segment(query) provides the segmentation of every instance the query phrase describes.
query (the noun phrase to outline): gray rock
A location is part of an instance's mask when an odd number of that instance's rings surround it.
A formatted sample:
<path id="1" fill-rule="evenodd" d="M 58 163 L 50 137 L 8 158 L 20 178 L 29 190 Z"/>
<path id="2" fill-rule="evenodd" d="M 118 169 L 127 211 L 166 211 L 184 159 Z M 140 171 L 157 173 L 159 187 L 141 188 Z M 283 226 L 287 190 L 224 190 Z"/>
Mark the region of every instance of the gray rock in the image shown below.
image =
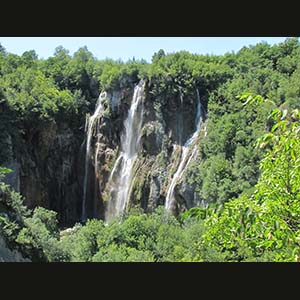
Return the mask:
<path id="1" fill-rule="evenodd" d="M 24 258 L 21 253 L 16 250 L 14 250 L 10 249 L 6 243 L 6 242 L 3 237 L 0 236 L 0 262 L 29 262 L 31 261 L 27 258 Z"/>

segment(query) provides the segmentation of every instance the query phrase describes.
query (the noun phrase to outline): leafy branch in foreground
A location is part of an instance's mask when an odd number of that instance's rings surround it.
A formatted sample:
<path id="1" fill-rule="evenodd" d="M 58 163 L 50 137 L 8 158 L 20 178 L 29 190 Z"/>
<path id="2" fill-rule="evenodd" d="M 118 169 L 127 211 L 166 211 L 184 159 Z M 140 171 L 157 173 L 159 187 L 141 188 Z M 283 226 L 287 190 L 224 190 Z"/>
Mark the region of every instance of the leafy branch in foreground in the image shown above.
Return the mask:
<path id="1" fill-rule="evenodd" d="M 300 254 L 300 154 L 300 115 L 298 110 L 291 110 L 275 107 L 269 117 L 274 123 L 270 131 L 263 135 L 257 142 L 257 147 L 264 149 L 265 153 L 260 165 L 261 175 L 253 193 L 251 197 L 242 196 L 225 204 L 223 210 L 219 213 L 215 213 L 206 220 L 207 231 L 204 236 L 203 245 L 208 245 L 226 254 L 226 260 L 233 261 L 267 261 L 271 260 L 278 261 L 298 261 Z M 248 94 L 241 97 L 242 100 L 246 99 L 246 105 L 259 105 L 267 100 L 258 95 L 254 97 Z"/>

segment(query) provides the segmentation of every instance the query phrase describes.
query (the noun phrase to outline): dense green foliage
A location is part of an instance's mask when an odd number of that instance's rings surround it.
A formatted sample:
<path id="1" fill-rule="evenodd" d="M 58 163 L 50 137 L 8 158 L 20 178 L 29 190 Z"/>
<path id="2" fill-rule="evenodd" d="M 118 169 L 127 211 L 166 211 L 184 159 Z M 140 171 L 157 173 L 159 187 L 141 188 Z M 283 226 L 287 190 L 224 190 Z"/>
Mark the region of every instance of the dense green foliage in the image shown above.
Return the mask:
<path id="1" fill-rule="evenodd" d="M 263 43 L 241 49 L 237 54 L 227 54 L 222 57 L 223 63 L 230 66 L 232 77 L 208 94 L 208 120 L 206 126 L 207 136 L 199 141 L 200 154 L 197 161 L 190 165 L 190 171 L 187 177 L 190 183 L 196 183 L 199 197 L 207 202 L 224 202 L 232 198 L 238 197 L 242 193 L 251 193 L 252 188 L 256 183 L 259 177 L 259 162 L 262 156 L 262 149 L 254 147 L 256 140 L 268 129 L 272 126 L 273 121 L 267 118 L 269 111 L 275 106 L 267 102 L 258 107 L 252 106 L 244 106 L 236 97 L 246 92 L 260 95 L 273 101 L 275 105 L 293 108 L 299 107 L 300 93 L 299 87 L 300 65 L 300 47 L 297 39 L 289 39 L 284 43 L 273 46 Z"/>
<path id="2" fill-rule="evenodd" d="M 300 224 L 299 220 L 300 206 L 300 162 L 299 158 L 300 140 L 299 113 L 298 109 L 289 112 L 286 108 L 282 110 L 275 108 L 270 116 L 275 122 L 270 132 L 262 136 L 258 141 L 257 146 L 266 150 L 260 165 L 262 173 L 251 197 L 242 196 L 238 199 L 230 201 L 226 204 L 221 212 L 216 213 L 206 220 L 207 229 L 203 242 L 214 248 L 226 253 L 226 260 L 249 260 L 298 261 L 300 253 Z M 254 100 L 261 100 L 261 97 L 255 97 Z"/>
<path id="3" fill-rule="evenodd" d="M 19 233 L 24 226 L 24 219 L 29 216 L 29 212 L 23 204 L 23 198 L 2 181 L 5 174 L 11 171 L 5 168 L 0 168 L 0 233 L 5 239 L 10 246 L 15 249 L 19 249 L 21 252 L 30 257 L 33 257 L 37 260 L 39 260 L 41 253 L 37 248 L 36 250 L 32 247 L 29 247 L 25 253 L 24 248 L 16 242 Z"/>

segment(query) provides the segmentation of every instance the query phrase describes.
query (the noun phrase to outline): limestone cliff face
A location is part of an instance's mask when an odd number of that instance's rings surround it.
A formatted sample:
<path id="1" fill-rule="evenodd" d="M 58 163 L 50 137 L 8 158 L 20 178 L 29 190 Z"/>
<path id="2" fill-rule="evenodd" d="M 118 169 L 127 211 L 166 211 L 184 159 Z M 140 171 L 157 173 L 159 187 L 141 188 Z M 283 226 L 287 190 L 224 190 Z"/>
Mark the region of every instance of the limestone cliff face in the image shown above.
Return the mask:
<path id="1" fill-rule="evenodd" d="M 171 180 L 179 164 L 181 153 L 181 147 L 191 135 L 195 129 L 195 124 L 197 99 L 196 90 L 184 95 L 180 93 L 166 94 L 154 96 L 153 91 L 153 86 L 147 82 L 145 92 L 143 121 L 142 128 L 141 147 L 133 168 L 132 185 L 129 203 L 129 207 L 138 206 L 149 212 L 159 205 L 164 205 L 167 192 Z M 94 154 L 92 155 L 91 162 L 96 180 L 91 182 L 89 188 L 91 192 L 89 215 L 97 217 L 102 217 L 110 197 L 110 185 L 109 178 L 120 149 L 120 136 L 123 129 L 123 125 L 129 109 L 133 93 L 134 84 L 126 89 L 107 91 L 107 112 L 100 118 L 93 143 Z M 183 176 L 182 180 L 178 184 L 175 195 L 176 201 L 176 211 L 179 212 L 198 204 L 200 200 L 196 197 L 195 187 L 188 184 Z"/>
<path id="2" fill-rule="evenodd" d="M 0 236 L 0 262 L 29 262 L 31 261 L 27 258 L 24 258 L 22 254 L 16 250 L 14 249 L 10 249 L 7 244 L 3 237 Z"/>
<path id="3" fill-rule="evenodd" d="M 104 218 L 106 201 L 108 197 L 107 193 L 109 188 L 108 183 L 110 174 L 118 153 L 120 145 L 120 137 L 123 126 L 124 119 L 126 118 L 133 94 L 134 85 L 118 90 L 107 91 L 107 97 L 104 103 L 104 112 L 99 117 L 96 128 L 93 132 L 92 143 L 92 151 L 88 167 L 86 213 L 88 217 Z"/>
<path id="4" fill-rule="evenodd" d="M 66 122 L 59 123 L 51 122 L 43 123 L 35 128 L 28 128 L 18 133 L 17 137 L 7 137 L 7 143 L 10 148 L 11 156 L 4 165 L 13 169 L 14 173 L 10 174 L 5 180 L 16 188 L 25 197 L 26 205 L 30 208 L 41 206 L 57 211 L 60 223 L 65 226 L 72 225 L 81 220 L 82 208 L 86 137 L 83 123 L 80 128 L 74 128 Z M 141 146 L 133 168 L 132 186 L 130 196 L 129 206 L 139 206 L 149 212 L 159 205 L 164 205 L 166 196 L 172 177 L 176 171 L 180 161 L 181 147 L 191 135 L 195 129 L 195 123 L 197 100 L 196 89 L 191 89 L 182 93 L 181 89 L 157 94 L 153 83 L 147 82 L 145 89 L 144 107 L 141 142 Z M 86 207 L 87 217 L 104 218 L 105 209 L 110 198 L 109 192 L 111 188 L 109 178 L 120 149 L 121 134 L 131 103 L 136 82 L 130 82 L 112 90 L 107 90 L 103 113 L 99 116 L 92 138 L 92 152 L 89 160 L 87 184 Z M 199 204 L 202 200 L 197 198 L 194 186 L 188 185 L 186 171 L 175 187 L 176 211 L 179 212 Z"/>
<path id="5" fill-rule="evenodd" d="M 5 181 L 11 185 L 24 196 L 25 204 L 30 208 L 40 206 L 57 211 L 60 223 L 65 225 L 72 224 L 78 220 L 81 213 L 82 175 L 82 155 L 81 146 L 83 138 L 83 129 L 81 135 L 73 130 L 68 125 L 63 123 L 59 124 L 49 122 L 35 128 L 29 128 L 23 131 L 19 131 L 19 135 L 15 139 L 14 144 L 11 150 L 11 155 L 3 165 L 11 168 L 14 172 L 7 175 Z"/>
<path id="6" fill-rule="evenodd" d="M 143 128 L 142 145 L 142 152 L 138 160 L 133 185 L 133 192 L 131 196 L 131 201 L 132 205 L 139 203 L 146 211 L 151 211 L 159 205 L 164 205 L 169 187 L 173 176 L 177 169 L 180 162 L 182 147 L 195 130 L 195 124 L 197 100 L 196 90 L 192 90 L 186 94 L 182 94 L 180 91 L 176 93 L 164 94 L 154 97 L 151 92 L 151 85 L 146 99 L 145 120 Z M 187 170 L 185 170 L 182 177 L 176 186 L 175 195 L 176 202 L 175 213 L 179 212 L 198 204 L 194 186 L 190 186 L 186 181 L 185 176 Z M 188 185 L 189 193 L 184 192 Z M 196 159 L 196 154 L 192 159 Z M 182 190 L 182 181 L 184 184 Z"/>

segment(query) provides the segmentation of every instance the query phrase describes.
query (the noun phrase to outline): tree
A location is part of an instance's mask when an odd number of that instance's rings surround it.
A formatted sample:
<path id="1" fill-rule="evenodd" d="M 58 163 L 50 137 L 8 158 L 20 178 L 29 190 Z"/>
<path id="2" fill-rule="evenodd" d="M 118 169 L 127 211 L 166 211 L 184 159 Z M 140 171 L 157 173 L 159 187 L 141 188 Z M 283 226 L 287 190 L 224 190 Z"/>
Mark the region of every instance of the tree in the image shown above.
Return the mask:
<path id="1" fill-rule="evenodd" d="M 161 58 L 165 56 L 165 53 L 163 49 L 160 49 L 156 54 L 155 52 L 153 56 L 152 57 L 152 63 L 154 63 L 161 59 Z"/>
<path id="2" fill-rule="evenodd" d="M 253 194 L 249 197 L 244 195 L 237 199 L 226 203 L 223 210 L 210 216 L 206 221 L 207 231 L 204 235 L 204 244 L 228 254 L 226 260 L 261 260 L 270 259 L 278 261 L 295 261 L 300 254 L 300 199 L 299 195 L 300 187 L 300 162 L 298 156 L 300 149 L 300 115 L 298 109 L 290 112 L 277 108 L 269 115 L 275 122 L 271 130 L 258 140 L 257 146 L 266 150 L 260 166 L 262 172 Z M 258 101 L 263 101 L 262 97 L 256 97 L 248 96 L 248 103 L 254 103 Z"/>
<path id="3" fill-rule="evenodd" d="M 37 60 L 38 58 L 38 56 L 36 52 L 34 51 L 36 50 L 32 50 L 28 51 L 25 51 L 22 55 L 22 59 L 23 57 L 26 62 L 26 60 L 30 61 Z"/>
<path id="4" fill-rule="evenodd" d="M 0 54 L 6 54 L 6 49 L 3 47 L 1 43 L 0 44 Z"/>
<path id="5" fill-rule="evenodd" d="M 69 50 L 65 49 L 64 47 L 60 45 L 61 46 L 56 47 L 54 53 L 54 57 L 61 58 L 69 57 Z"/>

